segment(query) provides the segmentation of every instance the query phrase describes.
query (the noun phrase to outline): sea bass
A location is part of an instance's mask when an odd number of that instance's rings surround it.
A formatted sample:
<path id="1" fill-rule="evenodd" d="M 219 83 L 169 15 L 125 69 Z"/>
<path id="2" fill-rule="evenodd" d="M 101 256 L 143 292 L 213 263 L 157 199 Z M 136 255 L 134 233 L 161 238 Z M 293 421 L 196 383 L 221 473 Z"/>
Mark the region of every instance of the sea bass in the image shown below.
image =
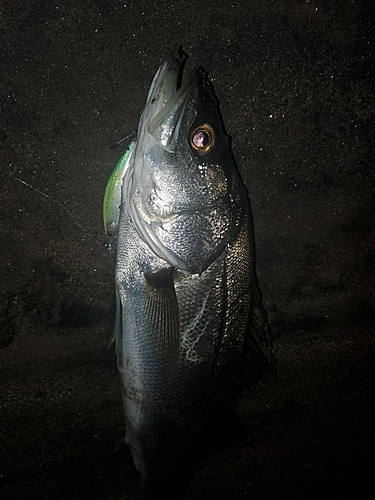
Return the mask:
<path id="1" fill-rule="evenodd" d="M 116 349 L 121 378 L 126 428 L 126 441 L 141 477 L 142 498 L 178 498 L 200 463 L 198 457 L 204 448 L 209 429 L 234 407 L 243 386 L 239 380 L 245 372 L 251 386 L 267 368 L 267 361 L 248 325 L 252 307 L 254 284 L 252 235 L 247 193 L 237 171 L 220 115 L 217 101 L 204 71 L 199 68 L 180 86 L 183 56 L 171 56 L 158 70 L 153 80 L 139 124 L 137 138 L 119 163 L 110 180 L 104 210 L 105 225 L 115 241 L 116 255 L 116 292 L 117 296 Z"/>

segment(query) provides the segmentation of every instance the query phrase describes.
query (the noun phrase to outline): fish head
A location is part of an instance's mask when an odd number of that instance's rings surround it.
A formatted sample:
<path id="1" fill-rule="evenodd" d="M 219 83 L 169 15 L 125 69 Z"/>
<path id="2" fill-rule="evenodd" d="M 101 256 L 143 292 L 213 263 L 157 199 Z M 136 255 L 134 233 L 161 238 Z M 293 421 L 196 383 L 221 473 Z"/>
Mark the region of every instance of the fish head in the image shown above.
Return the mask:
<path id="1" fill-rule="evenodd" d="M 154 252 L 176 268 L 192 273 L 202 273 L 223 250 L 235 232 L 247 203 L 244 187 L 238 176 L 231 151 L 228 137 L 225 133 L 217 101 L 205 72 L 201 69 L 196 69 L 184 83 L 180 86 L 183 58 L 171 57 L 159 68 L 152 82 L 145 107 L 140 119 L 137 141 L 132 161 L 131 176 L 124 184 L 124 200 L 134 224 L 141 237 Z"/>

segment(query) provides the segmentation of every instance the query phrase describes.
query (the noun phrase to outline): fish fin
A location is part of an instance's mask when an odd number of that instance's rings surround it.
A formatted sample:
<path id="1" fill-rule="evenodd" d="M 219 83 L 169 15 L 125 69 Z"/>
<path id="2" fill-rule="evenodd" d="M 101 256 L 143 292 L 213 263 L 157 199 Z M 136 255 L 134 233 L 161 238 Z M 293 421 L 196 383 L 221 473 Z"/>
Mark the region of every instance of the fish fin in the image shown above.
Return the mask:
<path id="1" fill-rule="evenodd" d="M 116 285 L 115 294 L 116 305 L 115 320 L 113 340 L 115 340 L 116 344 L 117 365 L 120 372 L 124 371 L 123 359 L 122 338 L 122 324 L 121 320 L 122 316 L 122 308 L 121 299 L 118 287 Z"/>
<path id="2" fill-rule="evenodd" d="M 106 348 L 109 349 L 110 349 L 115 340 L 115 332 L 113 332 L 106 344 Z"/>
<path id="3" fill-rule="evenodd" d="M 116 446 L 104 459 L 99 465 L 101 469 L 105 468 L 109 466 L 121 464 L 122 465 L 127 462 L 130 464 L 132 461 L 131 453 L 129 449 L 126 444 L 125 438 L 122 438 Z"/>
<path id="4" fill-rule="evenodd" d="M 260 346 L 255 329 L 252 325 L 249 325 L 247 333 L 245 337 L 237 380 L 237 395 L 241 396 L 245 390 L 249 389 L 262 379 L 266 372 L 270 370 L 269 362 L 263 350 Z"/>
<path id="5" fill-rule="evenodd" d="M 168 268 L 152 274 L 145 274 L 145 316 L 147 324 L 147 330 L 150 336 L 160 349 L 164 353 L 170 358 L 177 358 L 179 351 L 179 315 L 178 304 L 174 286 L 173 274 L 174 274 L 173 268 Z"/>

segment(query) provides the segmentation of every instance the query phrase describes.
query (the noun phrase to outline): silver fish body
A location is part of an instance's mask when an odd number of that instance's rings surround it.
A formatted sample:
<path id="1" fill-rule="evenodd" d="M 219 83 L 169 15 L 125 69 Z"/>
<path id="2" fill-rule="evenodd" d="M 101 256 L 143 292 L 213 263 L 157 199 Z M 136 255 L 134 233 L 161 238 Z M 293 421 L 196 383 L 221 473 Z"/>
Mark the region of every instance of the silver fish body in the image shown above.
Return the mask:
<path id="1" fill-rule="evenodd" d="M 169 492 L 168 485 L 174 477 L 182 484 L 191 478 L 187 470 L 194 456 L 193 443 L 198 443 L 217 416 L 235 405 L 239 372 L 242 362 L 245 342 L 249 335 L 248 324 L 252 304 L 253 270 L 249 206 L 245 188 L 237 172 L 214 95 L 203 71 L 197 70 L 182 86 L 178 87 L 182 60 L 173 56 L 160 67 L 153 80 L 139 125 L 138 136 L 123 179 L 122 200 L 117 233 L 116 282 L 119 309 L 116 349 L 121 376 L 126 427 L 126 442 L 131 451 L 135 465 L 141 475 L 143 498 L 178 498 L 178 491 Z M 251 352 L 246 355 L 254 379 L 266 366 L 265 357 L 251 338 Z"/>

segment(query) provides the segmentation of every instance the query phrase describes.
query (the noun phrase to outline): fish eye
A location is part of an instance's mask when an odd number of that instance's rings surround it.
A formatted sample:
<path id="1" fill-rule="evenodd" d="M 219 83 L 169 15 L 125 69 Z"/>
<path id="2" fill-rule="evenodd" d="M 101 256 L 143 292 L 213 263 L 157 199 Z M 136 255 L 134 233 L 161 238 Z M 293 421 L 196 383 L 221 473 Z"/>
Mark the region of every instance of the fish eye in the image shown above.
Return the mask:
<path id="1" fill-rule="evenodd" d="M 191 145 L 198 153 L 202 154 L 206 154 L 211 151 L 215 143 L 215 136 L 213 128 L 208 124 L 206 123 L 201 126 L 195 128 L 191 134 L 191 140 L 190 138 Z"/>
<path id="2" fill-rule="evenodd" d="M 107 224 L 106 229 L 107 236 L 111 238 L 115 235 L 116 231 L 116 226 L 115 222 L 110 222 L 112 223 Z"/>

